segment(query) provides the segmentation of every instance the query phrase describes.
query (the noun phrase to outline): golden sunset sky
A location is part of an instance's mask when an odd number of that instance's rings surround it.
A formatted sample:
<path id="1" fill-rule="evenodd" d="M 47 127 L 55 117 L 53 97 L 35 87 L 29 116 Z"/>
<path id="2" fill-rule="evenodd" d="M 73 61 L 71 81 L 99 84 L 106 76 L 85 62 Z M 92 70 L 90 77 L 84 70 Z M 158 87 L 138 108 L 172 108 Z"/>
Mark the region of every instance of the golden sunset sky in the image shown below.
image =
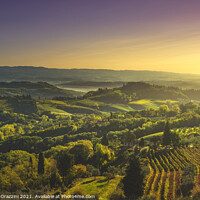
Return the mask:
<path id="1" fill-rule="evenodd" d="M 130 70 L 148 70 L 165 71 L 185 73 L 200 73 L 200 1 L 196 0 L 176 0 L 172 1 L 166 0 L 108 0 L 95 1 L 93 0 L 45 0 L 41 1 L 29 0 L 10 1 L 2 0 L 0 7 L 0 65 L 3 66 L 42 66 L 52 68 L 80 68 Z"/>

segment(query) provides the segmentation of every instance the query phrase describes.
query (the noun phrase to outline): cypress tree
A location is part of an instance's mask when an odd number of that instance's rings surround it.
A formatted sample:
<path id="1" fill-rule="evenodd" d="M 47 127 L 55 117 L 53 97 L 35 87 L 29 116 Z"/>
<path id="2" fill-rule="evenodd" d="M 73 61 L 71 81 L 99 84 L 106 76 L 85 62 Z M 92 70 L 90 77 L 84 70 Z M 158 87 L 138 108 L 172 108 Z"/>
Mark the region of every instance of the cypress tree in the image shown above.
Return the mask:
<path id="1" fill-rule="evenodd" d="M 30 173 L 30 175 L 32 175 L 33 167 L 33 161 L 31 156 L 30 155 L 29 162 L 28 173 Z M 29 175 L 29 174 L 27 175 L 28 177 Z"/>
<path id="2" fill-rule="evenodd" d="M 171 144 L 171 137 L 170 128 L 169 121 L 167 121 L 165 125 L 165 126 L 163 134 L 163 139 L 162 137 L 163 142 L 162 140 L 164 146 L 166 146 Z"/>
<path id="3" fill-rule="evenodd" d="M 108 146 L 109 144 L 109 142 L 106 134 L 104 133 L 102 137 L 101 142 L 103 145 Z"/>
<path id="4" fill-rule="evenodd" d="M 122 182 L 124 186 L 124 194 L 127 196 L 125 197 L 136 199 L 141 196 L 143 195 L 144 183 L 144 179 L 145 177 L 141 167 L 141 165 L 138 157 L 134 156 L 129 162 L 129 164 L 126 171 L 126 175 L 123 179 Z"/>
<path id="5" fill-rule="evenodd" d="M 52 172 L 50 178 L 50 184 L 51 190 L 54 186 L 55 188 L 56 182 L 56 172 Z"/>
<path id="6" fill-rule="evenodd" d="M 44 174 L 44 157 L 43 153 L 41 153 L 39 154 L 38 167 L 38 174 Z"/>
<path id="7" fill-rule="evenodd" d="M 32 169 L 33 165 L 33 161 L 31 155 L 29 161 L 29 165 Z"/>
<path id="8" fill-rule="evenodd" d="M 69 175 L 70 170 L 72 167 L 74 163 L 74 155 L 70 154 L 68 151 L 64 151 L 64 150 L 60 152 L 59 153 L 57 157 L 57 167 L 61 176 L 63 177 L 63 183 L 65 182 L 65 178 L 68 174 Z"/>

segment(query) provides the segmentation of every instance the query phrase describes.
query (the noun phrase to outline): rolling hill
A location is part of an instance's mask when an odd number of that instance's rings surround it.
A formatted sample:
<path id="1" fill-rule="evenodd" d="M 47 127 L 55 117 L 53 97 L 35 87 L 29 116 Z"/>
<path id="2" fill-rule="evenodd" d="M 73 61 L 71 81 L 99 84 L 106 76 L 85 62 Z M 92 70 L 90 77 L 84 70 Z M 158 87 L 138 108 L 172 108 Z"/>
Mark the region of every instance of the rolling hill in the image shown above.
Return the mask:
<path id="1" fill-rule="evenodd" d="M 160 81 L 195 80 L 200 80 L 200 75 L 186 74 L 173 73 L 169 72 L 153 71 L 148 71 L 126 70 L 118 70 L 96 69 L 67 69 L 47 68 L 43 67 L 21 66 L 12 67 L 4 66 L 0 66 L 0 80 L 3 81 L 44 81 L 54 83 L 60 83 L 70 81 L 84 81 L 107 82 L 113 82 L 120 81 L 124 82 L 137 81 Z"/>
<path id="2" fill-rule="evenodd" d="M 52 97 L 57 96 L 72 97 L 79 96 L 83 93 L 70 90 L 66 90 L 58 88 L 57 87 L 52 85 L 45 82 L 38 82 L 34 83 L 34 82 L 23 81 L 20 82 L 0 82 L 0 96 L 6 96 L 25 95 L 31 95 L 32 97 L 43 98 L 54 98 Z"/>
<path id="3" fill-rule="evenodd" d="M 148 108 L 146 107 L 156 108 L 163 104 L 171 105 L 190 101 L 189 96 L 185 92 L 185 91 L 177 88 L 162 86 L 152 85 L 147 83 L 139 82 L 130 82 L 120 87 L 109 89 L 105 88 L 105 89 L 100 88 L 96 91 L 91 91 L 85 94 L 84 96 L 70 102 L 72 104 L 91 108 L 106 112 L 125 111 L 138 110 Z"/>
<path id="4" fill-rule="evenodd" d="M 180 104 L 190 102 L 191 100 L 200 101 L 200 90 L 187 90 L 171 87 L 154 85 L 142 82 L 133 82 L 123 83 L 123 85 L 115 88 L 100 88 L 96 91 L 91 91 L 84 94 L 79 92 L 57 88 L 57 87 L 45 82 L 39 82 L 35 83 L 22 81 L 24 82 L 0 82 L 0 96 L 2 96 L 0 102 L 0 110 L 5 110 L 20 113 L 28 113 L 40 111 L 42 112 L 47 111 L 57 114 L 67 114 L 80 113 L 91 114 L 93 113 L 98 114 L 102 112 L 118 112 L 116 111 L 124 112 L 152 108 L 156 109 L 161 105 L 165 104 L 170 107 L 174 104 Z M 13 98 L 17 95 L 22 96 L 30 95 L 36 99 L 33 101 L 25 101 L 24 98 L 20 99 Z M 99 84 L 103 86 L 105 84 L 101 83 Z M 98 84 L 96 83 L 92 83 L 93 85 Z"/>

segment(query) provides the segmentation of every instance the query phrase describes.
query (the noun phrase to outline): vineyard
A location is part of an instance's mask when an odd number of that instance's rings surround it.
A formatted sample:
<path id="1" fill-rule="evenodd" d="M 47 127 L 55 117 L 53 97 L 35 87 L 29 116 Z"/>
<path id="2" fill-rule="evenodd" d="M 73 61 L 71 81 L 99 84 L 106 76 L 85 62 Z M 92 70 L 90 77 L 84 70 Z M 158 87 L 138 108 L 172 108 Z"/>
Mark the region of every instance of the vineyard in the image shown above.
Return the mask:
<path id="1" fill-rule="evenodd" d="M 200 135 L 200 128 L 198 127 L 191 127 L 193 128 L 183 127 L 185 128 L 181 128 L 174 130 L 172 130 L 173 134 L 174 132 L 182 136 L 184 136 L 188 137 L 188 136 L 193 134 L 198 135 Z"/>
<path id="2" fill-rule="evenodd" d="M 181 184 L 181 180 L 184 168 L 189 164 L 194 164 L 196 171 L 194 179 L 195 185 L 200 185 L 200 175 L 199 171 L 200 165 L 200 153 L 199 148 L 179 148 L 175 149 L 165 150 L 159 151 L 151 150 L 148 155 L 148 160 L 150 171 L 146 183 L 144 192 L 144 196 L 148 196 L 151 195 L 155 196 L 157 200 L 167 200 L 178 199 L 182 194 L 180 186 Z"/>

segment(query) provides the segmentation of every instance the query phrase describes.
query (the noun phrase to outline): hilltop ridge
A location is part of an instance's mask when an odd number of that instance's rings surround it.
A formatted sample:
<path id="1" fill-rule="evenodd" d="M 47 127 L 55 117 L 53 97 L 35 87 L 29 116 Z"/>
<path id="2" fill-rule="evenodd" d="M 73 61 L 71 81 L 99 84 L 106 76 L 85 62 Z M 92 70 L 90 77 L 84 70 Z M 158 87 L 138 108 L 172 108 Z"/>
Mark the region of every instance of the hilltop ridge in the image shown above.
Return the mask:
<path id="1" fill-rule="evenodd" d="M 79 69 L 75 68 L 71 69 L 46 68 L 44 67 L 22 66 L 11 67 L 7 66 L 0 66 L 0 80 L 3 81 L 43 81 L 54 82 L 79 81 L 109 81 L 113 82 L 118 81 L 128 82 L 133 81 L 158 81 L 181 80 L 200 79 L 200 75 L 188 74 L 182 74 L 170 72 L 157 71 L 131 70 L 122 70 L 100 69 Z"/>

